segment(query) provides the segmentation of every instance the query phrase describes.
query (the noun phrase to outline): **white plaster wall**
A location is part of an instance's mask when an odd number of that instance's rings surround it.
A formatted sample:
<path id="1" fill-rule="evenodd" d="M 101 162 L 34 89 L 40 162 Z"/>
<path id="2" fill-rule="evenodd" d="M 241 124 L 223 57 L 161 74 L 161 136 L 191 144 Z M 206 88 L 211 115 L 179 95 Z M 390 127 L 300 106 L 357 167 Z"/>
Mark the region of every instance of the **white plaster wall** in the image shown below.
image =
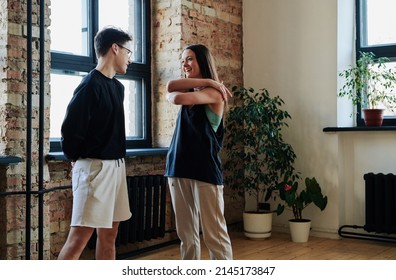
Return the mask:
<path id="1" fill-rule="evenodd" d="M 323 132 L 323 127 L 352 126 L 354 121 L 349 116 L 353 107 L 348 101 L 337 98 L 337 90 L 341 84 L 337 74 L 353 62 L 354 52 L 354 0 L 243 0 L 244 53 L 244 78 L 245 86 L 252 86 L 256 88 L 266 87 L 273 95 L 280 95 L 285 101 L 285 108 L 293 118 L 285 132 L 285 137 L 292 145 L 297 155 L 296 168 L 305 176 L 316 177 L 329 199 L 328 207 L 322 212 L 314 206 L 305 210 L 304 215 L 312 220 L 313 234 L 337 237 L 338 228 L 345 224 L 364 225 L 364 187 L 363 174 L 369 172 L 396 173 L 396 132 L 347 132 L 327 133 Z M 291 212 L 285 212 L 281 217 L 274 216 L 274 227 L 287 230 L 287 221 L 291 216 Z"/>

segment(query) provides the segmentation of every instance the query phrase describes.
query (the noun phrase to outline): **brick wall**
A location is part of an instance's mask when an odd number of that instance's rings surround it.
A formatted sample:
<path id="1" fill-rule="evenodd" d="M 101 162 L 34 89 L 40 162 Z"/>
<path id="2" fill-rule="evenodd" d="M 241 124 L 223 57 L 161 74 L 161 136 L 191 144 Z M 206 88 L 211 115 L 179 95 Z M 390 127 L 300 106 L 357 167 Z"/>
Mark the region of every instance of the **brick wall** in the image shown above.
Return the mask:
<path id="1" fill-rule="evenodd" d="M 227 86 L 242 83 L 242 28 L 241 24 L 242 0 L 196 0 L 190 1 L 152 0 L 152 54 L 153 68 L 152 87 L 153 111 L 153 146 L 158 147 L 168 147 L 172 135 L 178 107 L 169 104 L 164 97 L 166 82 L 170 79 L 181 77 L 180 58 L 181 51 L 188 43 L 201 43 L 207 45 L 214 54 L 220 77 Z M 0 191 L 16 191 L 25 190 L 26 184 L 26 81 L 26 0 L 0 0 L 0 88 L 1 92 L 0 107 L 0 154 L 19 156 L 24 162 L 14 166 L 0 168 Z M 70 220 L 72 199 L 70 189 L 61 189 L 44 194 L 44 232 L 44 259 L 55 259 L 68 234 Z M 25 241 L 25 196 L 20 196 L 0 197 L 0 259 L 24 259 Z M 38 74 L 39 70 L 38 11 L 37 1 L 32 0 L 34 4 L 33 13 L 33 87 L 32 92 L 33 108 L 32 185 L 37 191 L 38 153 Z M 165 165 L 165 156 L 145 156 L 127 159 L 127 175 L 163 174 Z M 45 164 L 45 188 L 54 188 L 71 185 L 69 162 L 51 161 Z M 241 220 L 241 203 L 230 198 L 225 187 L 226 217 L 229 223 Z M 31 246 L 32 258 L 37 258 L 37 197 L 32 196 L 32 242 Z M 46 54 L 47 58 L 45 84 L 46 106 L 50 105 L 49 72 L 49 51 L 50 37 L 46 35 Z M 45 151 L 48 151 L 50 118 L 48 106 L 45 110 Z M 92 258 L 93 254 L 92 250 L 87 249 L 82 258 Z M 133 245 L 139 247 L 153 245 L 149 241 Z M 169 217 L 166 224 L 168 229 L 174 227 Z M 45 1 L 49 7 L 51 1 Z M 166 238 L 175 238 L 172 234 Z M 46 26 L 50 23 L 47 17 Z M 48 8 L 46 12 L 48 18 Z M 168 204 L 170 210 L 170 200 Z"/>
<path id="2" fill-rule="evenodd" d="M 5 1 L 1 0 L 0 5 L 0 23 L 1 27 L 0 40 L 0 74 L 1 80 L 0 89 L 1 93 L 0 106 L 0 154 L 22 157 L 23 162 L 17 165 L 1 169 L 2 175 L 6 183 L 2 185 L 0 191 L 16 192 L 26 190 L 26 170 L 27 132 L 26 128 L 27 120 L 27 52 L 27 14 L 26 1 L 13 0 Z M 25 241 L 26 199 L 24 195 L 12 195 L 2 199 L 0 206 L 0 223 L 1 227 L 0 244 L 1 257 L 7 259 L 23 259 L 25 255 L 24 249 Z M 33 1 L 32 14 L 32 33 L 33 37 L 32 48 L 32 87 L 31 91 L 32 111 L 31 119 L 32 126 L 31 165 L 30 163 L 31 173 L 32 190 L 38 190 L 38 148 L 39 85 L 39 25 L 38 5 L 37 1 Z M 46 33 L 45 50 L 45 84 L 44 88 L 46 121 L 45 131 L 48 132 L 49 126 L 49 63 L 49 39 Z M 31 215 L 32 221 L 30 230 L 32 242 L 31 244 L 32 258 L 37 258 L 36 246 L 38 237 L 37 217 L 38 207 L 37 197 L 32 196 L 31 203 Z M 45 232 L 48 233 L 48 206 L 44 204 L 44 215 Z M 49 143 L 48 138 L 43 145 L 48 152 Z M 48 255 L 48 242 L 46 248 L 46 259 Z M 47 27 L 49 23 L 47 19 L 45 23 Z M 48 234 L 44 235 L 48 238 Z"/>

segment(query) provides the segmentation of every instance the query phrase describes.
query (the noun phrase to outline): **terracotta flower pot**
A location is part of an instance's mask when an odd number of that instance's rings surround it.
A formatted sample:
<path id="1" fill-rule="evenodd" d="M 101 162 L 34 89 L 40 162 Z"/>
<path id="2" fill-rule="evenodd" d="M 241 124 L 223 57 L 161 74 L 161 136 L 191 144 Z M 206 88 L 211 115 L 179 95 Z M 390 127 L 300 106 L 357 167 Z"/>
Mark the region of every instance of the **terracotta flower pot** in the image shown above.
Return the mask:
<path id="1" fill-rule="evenodd" d="M 364 123 L 365 121 L 366 126 L 382 126 L 383 119 L 384 109 L 363 109 Z"/>

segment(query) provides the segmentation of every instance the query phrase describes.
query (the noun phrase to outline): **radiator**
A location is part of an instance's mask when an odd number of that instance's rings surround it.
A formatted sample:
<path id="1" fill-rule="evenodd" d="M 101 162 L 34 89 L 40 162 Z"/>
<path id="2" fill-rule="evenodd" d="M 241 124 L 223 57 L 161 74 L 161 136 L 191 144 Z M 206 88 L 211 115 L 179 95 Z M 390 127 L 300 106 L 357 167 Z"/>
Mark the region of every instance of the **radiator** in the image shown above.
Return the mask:
<path id="1" fill-rule="evenodd" d="M 366 224 L 363 228 L 368 232 L 383 233 L 389 234 L 396 233 L 396 175 L 392 174 L 381 174 L 368 173 L 364 175 L 365 185 L 365 220 Z"/>
<path id="2" fill-rule="evenodd" d="M 117 245 L 138 242 L 145 240 L 155 239 L 159 237 L 164 237 L 165 233 L 166 198 L 166 187 L 167 179 L 162 175 L 146 175 L 144 176 L 128 176 L 127 181 L 130 207 L 132 214 L 131 219 L 120 223 L 117 239 Z"/>

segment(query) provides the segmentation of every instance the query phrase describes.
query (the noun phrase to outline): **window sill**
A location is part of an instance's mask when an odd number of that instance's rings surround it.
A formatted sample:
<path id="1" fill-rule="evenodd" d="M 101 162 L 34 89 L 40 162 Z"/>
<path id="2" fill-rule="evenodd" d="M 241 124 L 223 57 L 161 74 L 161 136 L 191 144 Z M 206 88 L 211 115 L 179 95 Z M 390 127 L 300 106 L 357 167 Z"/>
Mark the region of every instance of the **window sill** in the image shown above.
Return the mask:
<path id="1" fill-rule="evenodd" d="M 144 148 L 140 149 L 127 149 L 126 152 L 126 158 L 131 158 L 141 156 L 148 156 L 165 155 L 167 154 L 168 148 Z M 47 162 L 48 161 L 57 161 L 59 160 L 64 161 L 68 160 L 63 153 L 64 152 L 50 152 L 46 157 Z"/>
<path id="2" fill-rule="evenodd" d="M 396 126 L 391 126 L 371 127 L 367 127 L 361 126 L 363 127 L 325 127 L 323 130 L 323 132 L 347 132 L 366 131 L 396 131 Z"/>
<path id="3" fill-rule="evenodd" d="M 23 161 L 22 160 L 22 159 L 18 157 L 14 156 L 0 156 L 0 166 L 13 165 L 15 165 Z"/>

